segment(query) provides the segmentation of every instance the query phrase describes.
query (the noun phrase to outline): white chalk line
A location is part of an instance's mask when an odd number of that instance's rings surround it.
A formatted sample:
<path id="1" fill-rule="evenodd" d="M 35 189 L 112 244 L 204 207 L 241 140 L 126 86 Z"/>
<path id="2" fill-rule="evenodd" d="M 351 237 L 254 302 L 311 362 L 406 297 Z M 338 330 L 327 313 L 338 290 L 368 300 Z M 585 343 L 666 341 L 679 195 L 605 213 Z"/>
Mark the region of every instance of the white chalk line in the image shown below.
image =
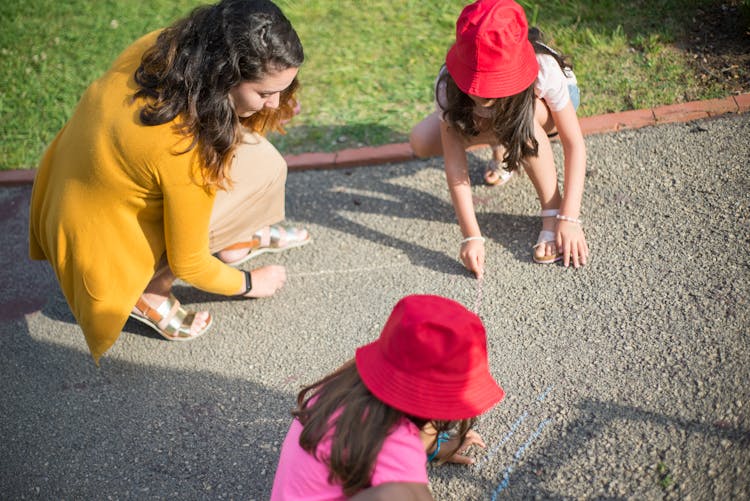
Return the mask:
<path id="1" fill-rule="evenodd" d="M 395 268 L 406 266 L 411 263 L 398 263 L 396 264 L 387 264 L 375 266 L 355 268 L 322 270 L 309 272 L 292 273 L 287 276 L 290 278 L 294 278 L 314 276 L 331 275 L 339 274 L 360 273 L 382 270 L 382 269 Z"/>
<path id="2" fill-rule="evenodd" d="M 484 277 L 477 279 L 476 290 L 476 296 L 475 300 L 474 313 L 478 315 L 482 303 L 483 295 L 483 287 Z"/>

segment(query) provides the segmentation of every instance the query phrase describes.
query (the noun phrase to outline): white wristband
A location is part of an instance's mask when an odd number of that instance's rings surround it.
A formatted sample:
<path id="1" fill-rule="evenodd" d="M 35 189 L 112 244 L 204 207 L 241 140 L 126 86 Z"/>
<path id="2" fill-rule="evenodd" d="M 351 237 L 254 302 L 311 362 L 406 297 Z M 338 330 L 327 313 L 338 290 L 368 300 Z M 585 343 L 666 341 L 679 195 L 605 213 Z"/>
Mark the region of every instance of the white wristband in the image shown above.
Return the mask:
<path id="1" fill-rule="evenodd" d="M 556 217 L 557 219 L 574 223 L 581 225 L 582 225 L 582 220 L 576 218 L 570 217 L 563 215 L 557 214 Z"/>
<path id="2" fill-rule="evenodd" d="M 485 238 L 481 236 L 471 236 L 463 239 L 460 243 L 460 245 L 463 245 L 465 243 L 470 242 L 468 241 L 478 240 L 484 243 L 485 242 Z"/>

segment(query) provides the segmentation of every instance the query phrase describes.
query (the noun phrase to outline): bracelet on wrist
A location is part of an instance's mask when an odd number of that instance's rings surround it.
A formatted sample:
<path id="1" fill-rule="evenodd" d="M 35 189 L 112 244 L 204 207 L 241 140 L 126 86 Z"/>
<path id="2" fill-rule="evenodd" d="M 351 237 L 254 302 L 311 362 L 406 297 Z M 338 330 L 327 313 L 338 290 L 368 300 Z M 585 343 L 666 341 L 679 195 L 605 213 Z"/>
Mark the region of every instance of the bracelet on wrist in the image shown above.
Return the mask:
<path id="1" fill-rule="evenodd" d="M 245 290 L 237 295 L 238 296 L 243 296 L 252 290 L 252 281 L 251 274 L 249 271 L 245 271 L 243 270 L 245 282 Z"/>
<path id="2" fill-rule="evenodd" d="M 462 245 L 470 241 L 476 240 L 480 241 L 484 243 L 485 242 L 485 238 L 481 236 L 469 236 L 471 237 L 467 237 L 462 240 L 461 239 L 460 245 Z"/>
<path id="3" fill-rule="evenodd" d="M 556 214 L 556 219 L 565 221 L 581 225 L 583 223 L 581 219 L 571 217 L 559 214 Z"/>
<path id="4" fill-rule="evenodd" d="M 437 437 L 435 449 L 428 455 L 427 460 L 429 462 L 433 461 L 437 456 L 440 450 L 441 444 L 451 439 L 449 432 L 440 432 Z"/>

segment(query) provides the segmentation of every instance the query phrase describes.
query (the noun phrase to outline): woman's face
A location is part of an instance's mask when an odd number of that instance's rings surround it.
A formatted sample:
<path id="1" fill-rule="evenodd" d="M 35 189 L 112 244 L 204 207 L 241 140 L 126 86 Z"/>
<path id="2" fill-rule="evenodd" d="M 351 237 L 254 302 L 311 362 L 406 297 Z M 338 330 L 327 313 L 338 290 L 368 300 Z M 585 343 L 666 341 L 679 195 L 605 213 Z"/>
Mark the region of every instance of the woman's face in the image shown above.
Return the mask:
<path id="1" fill-rule="evenodd" d="M 282 70 L 268 73 L 261 79 L 257 81 L 244 81 L 229 90 L 229 97 L 234 106 L 239 117 L 245 118 L 264 108 L 278 108 L 280 93 L 290 85 L 298 73 L 298 68 L 289 68 Z"/>

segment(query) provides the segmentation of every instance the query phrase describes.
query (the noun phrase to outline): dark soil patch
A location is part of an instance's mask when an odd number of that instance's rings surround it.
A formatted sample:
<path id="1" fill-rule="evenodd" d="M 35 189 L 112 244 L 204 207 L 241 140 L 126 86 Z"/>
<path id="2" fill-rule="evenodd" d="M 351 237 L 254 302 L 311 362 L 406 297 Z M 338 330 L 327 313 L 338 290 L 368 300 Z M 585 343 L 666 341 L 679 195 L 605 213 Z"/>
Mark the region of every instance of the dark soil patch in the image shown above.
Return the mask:
<path id="1" fill-rule="evenodd" d="M 685 39 L 678 41 L 677 47 L 689 53 L 696 72 L 701 80 L 707 84 L 719 83 L 729 94 L 750 93 L 750 2 L 741 0 L 731 0 L 722 2 L 712 2 L 700 7 L 693 18 Z"/>

